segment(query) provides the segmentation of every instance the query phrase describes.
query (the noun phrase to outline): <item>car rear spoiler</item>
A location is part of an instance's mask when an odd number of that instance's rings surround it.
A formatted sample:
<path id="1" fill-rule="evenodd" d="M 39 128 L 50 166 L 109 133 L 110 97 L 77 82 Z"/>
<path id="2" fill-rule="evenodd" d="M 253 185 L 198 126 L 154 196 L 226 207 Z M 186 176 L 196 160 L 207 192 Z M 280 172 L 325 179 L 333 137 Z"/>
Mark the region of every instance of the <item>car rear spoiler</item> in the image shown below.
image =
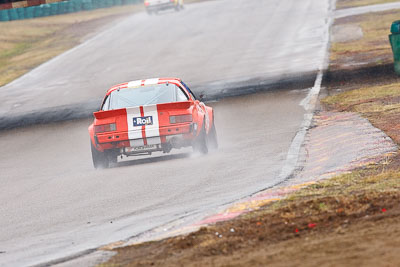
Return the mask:
<path id="1" fill-rule="evenodd" d="M 171 103 L 157 104 L 157 110 L 163 110 L 182 109 L 186 109 L 190 108 L 192 102 L 186 101 L 182 102 L 177 102 Z M 121 109 L 119 109 L 106 111 L 102 111 L 94 112 L 93 114 L 96 119 L 103 119 L 124 115 L 127 113 L 125 108 Z"/>
<path id="2" fill-rule="evenodd" d="M 180 109 L 186 109 L 190 108 L 191 104 L 191 102 L 187 101 L 183 102 L 177 102 L 171 103 L 157 104 L 157 109 L 159 110 L 163 110 Z"/>
<path id="3" fill-rule="evenodd" d="M 119 109 L 106 111 L 102 111 L 94 112 L 93 114 L 96 119 L 102 119 L 119 116 L 124 115 L 126 115 L 126 110 L 125 108 L 123 109 Z"/>

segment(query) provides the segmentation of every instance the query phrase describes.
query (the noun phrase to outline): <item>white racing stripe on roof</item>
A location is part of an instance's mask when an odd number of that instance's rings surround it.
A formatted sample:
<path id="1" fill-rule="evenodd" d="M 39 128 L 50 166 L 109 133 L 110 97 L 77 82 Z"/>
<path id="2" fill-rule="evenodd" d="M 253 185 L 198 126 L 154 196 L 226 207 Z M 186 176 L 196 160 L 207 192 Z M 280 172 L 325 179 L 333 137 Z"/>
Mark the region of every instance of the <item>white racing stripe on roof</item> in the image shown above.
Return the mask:
<path id="1" fill-rule="evenodd" d="M 143 83 L 142 82 L 143 80 L 136 80 L 134 81 L 129 81 L 127 87 L 129 88 L 133 88 L 142 86 Z M 153 79 L 148 79 L 144 80 L 144 81 L 144 85 L 153 85 L 158 84 L 159 80 L 159 78 L 151 78 Z"/>
<path id="2" fill-rule="evenodd" d="M 145 80 L 144 86 L 145 85 L 153 85 L 158 84 L 159 80 L 159 78 L 152 78 L 154 79 L 149 79 Z"/>
<path id="3" fill-rule="evenodd" d="M 141 80 L 138 80 L 129 82 L 128 83 L 127 87 L 130 88 L 140 87 L 141 85 Z"/>

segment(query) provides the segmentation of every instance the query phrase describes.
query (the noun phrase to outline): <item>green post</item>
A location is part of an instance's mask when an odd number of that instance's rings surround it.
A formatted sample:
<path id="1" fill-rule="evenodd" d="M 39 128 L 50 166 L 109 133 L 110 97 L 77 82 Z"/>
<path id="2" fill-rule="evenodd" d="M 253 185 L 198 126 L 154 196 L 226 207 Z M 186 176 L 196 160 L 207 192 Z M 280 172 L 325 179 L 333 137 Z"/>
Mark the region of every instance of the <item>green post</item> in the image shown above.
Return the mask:
<path id="1" fill-rule="evenodd" d="M 400 76 L 400 20 L 396 21 L 394 21 L 391 26 L 391 33 L 389 36 L 389 40 L 391 45 L 394 58 L 394 69 L 396 73 L 396 74 Z"/>

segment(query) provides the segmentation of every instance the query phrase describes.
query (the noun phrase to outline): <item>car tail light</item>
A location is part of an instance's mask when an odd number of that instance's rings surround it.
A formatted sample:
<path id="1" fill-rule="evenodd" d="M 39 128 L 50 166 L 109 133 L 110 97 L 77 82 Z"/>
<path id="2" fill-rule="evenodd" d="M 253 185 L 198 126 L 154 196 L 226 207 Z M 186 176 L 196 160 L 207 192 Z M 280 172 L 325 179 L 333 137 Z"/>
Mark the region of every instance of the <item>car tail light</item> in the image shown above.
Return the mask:
<path id="1" fill-rule="evenodd" d="M 116 124 L 114 123 L 111 124 L 97 125 L 94 126 L 94 132 L 97 133 L 107 132 L 116 131 Z"/>
<path id="2" fill-rule="evenodd" d="M 178 123 L 191 122 L 192 120 L 192 115 L 190 114 L 185 114 L 187 115 L 182 115 L 170 116 L 169 119 L 170 117 L 170 122 L 171 124 Z"/>

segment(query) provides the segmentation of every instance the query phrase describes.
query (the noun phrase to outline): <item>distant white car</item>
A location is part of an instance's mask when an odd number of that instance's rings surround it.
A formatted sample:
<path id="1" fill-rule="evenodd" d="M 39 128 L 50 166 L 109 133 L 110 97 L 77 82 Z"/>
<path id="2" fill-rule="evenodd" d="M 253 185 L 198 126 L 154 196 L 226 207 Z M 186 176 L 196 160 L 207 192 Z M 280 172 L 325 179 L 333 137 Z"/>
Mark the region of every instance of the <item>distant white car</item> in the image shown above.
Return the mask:
<path id="1" fill-rule="evenodd" d="M 156 13 L 159 11 L 169 9 L 175 9 L 176 11 L 180 11 L 178 10 L 183 9 L 183 0 L 145 0 L 144 3 L 146 10 L 148 14 Z"/>

